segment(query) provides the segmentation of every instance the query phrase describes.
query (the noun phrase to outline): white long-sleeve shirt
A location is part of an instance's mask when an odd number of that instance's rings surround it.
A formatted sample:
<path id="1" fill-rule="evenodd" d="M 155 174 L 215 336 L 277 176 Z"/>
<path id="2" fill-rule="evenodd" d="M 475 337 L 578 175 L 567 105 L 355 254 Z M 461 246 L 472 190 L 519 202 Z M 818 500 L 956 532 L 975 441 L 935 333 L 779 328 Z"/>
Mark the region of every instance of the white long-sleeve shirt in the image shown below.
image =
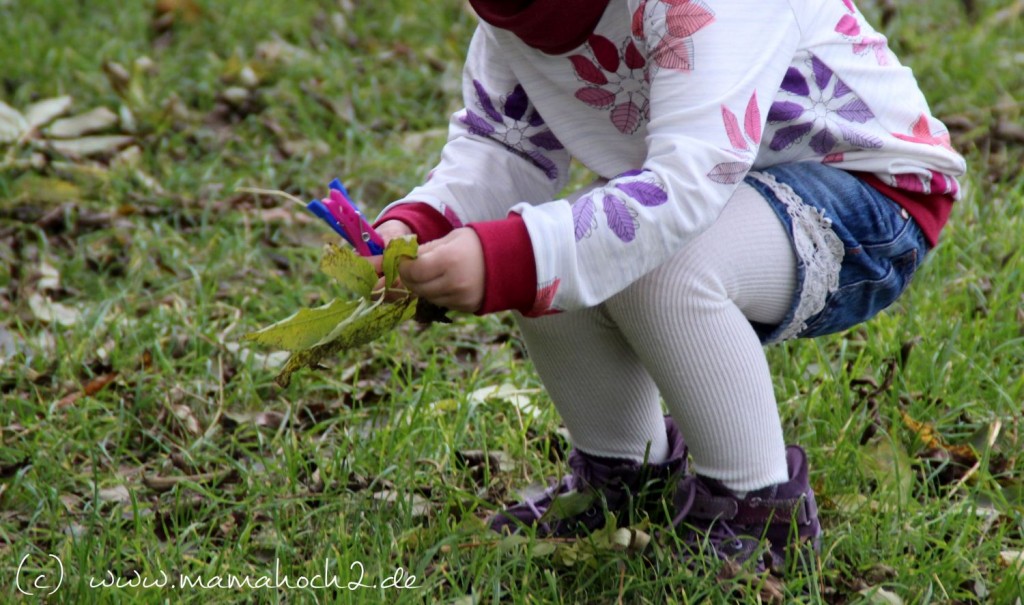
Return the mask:
<path id="1" fill-rule="evenodd" d="M 464 70 L 464 109 L 453 115 L 442 159 L 427 181 L 386 210 L 415 201 L 429 205 L 454 226 L 520 215 L 532 248 L 536 285 L 534 314 L 587 307 L 602 302 L 666 260 L 712 223 L 749 170 L 800 161 L 824 162 L 842 169 L 875 174 L 882 183 L 910 194 L 960 194 L 956 177 L 965 173 L 965 160 L 951 148 L 945 127 L 932 116 L 909 68 L 904 68 L 849 0 L 746 0 L 723 2 L 692 0 L 612 0 L 586 43 L 564 54 L 550 55 L 530 47 L 514 34 L 481 22 L 472 40 Z M 565 185 L 571 156 L 608 182 L 570 201 L 556 197 Z"/>

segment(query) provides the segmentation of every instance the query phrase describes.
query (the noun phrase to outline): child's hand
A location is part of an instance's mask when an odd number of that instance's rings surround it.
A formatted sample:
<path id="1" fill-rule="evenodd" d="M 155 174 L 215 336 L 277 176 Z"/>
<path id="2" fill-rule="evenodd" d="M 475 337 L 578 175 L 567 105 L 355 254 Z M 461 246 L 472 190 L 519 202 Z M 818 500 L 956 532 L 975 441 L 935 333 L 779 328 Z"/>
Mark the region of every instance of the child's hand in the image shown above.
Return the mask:
<path id="1" fill-rule="evenodd" d="M 393 239 L 412 234 L 412 230 L 404 222 L 396 220 L 387 220 L 374 230 L 381 236 L 385 246 L 391 239 Z"/>
<path id="2" fill-rule="evenodd" d="M 476 232 L 470 228 L 457 228 L 442 238 L 420 245 L 417 259 L 404 259 L 399 262 L 398 271 L 403 286 L 418 296 L 441 307 L 471 313 L 477 311 L 483 303 L 485 270 L 482 246 Z"/>

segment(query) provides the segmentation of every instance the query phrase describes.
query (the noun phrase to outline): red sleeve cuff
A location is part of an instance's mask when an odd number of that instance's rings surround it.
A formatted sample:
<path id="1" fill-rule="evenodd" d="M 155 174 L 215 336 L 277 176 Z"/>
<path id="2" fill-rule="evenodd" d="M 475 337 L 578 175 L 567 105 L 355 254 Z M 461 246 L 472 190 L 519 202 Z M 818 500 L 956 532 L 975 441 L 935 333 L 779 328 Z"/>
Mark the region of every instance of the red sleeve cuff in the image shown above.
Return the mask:
<path id="1" fill-rule="evenodd" d="M 389 210 L 374 223 L 374 228 L 389 220 L 397 220 L 406 224 L 417 237 L 418 242 L 422 244 L 443 237 L 453 230 L 453 226 L 442 214 L 426 203 L 415 202 L 396 206 Z"/>
<path id="2" fill-rule="evenodd" d="M 517 310 L 526 314 L 533 308 L 537 293 L 535 258 L 529 234 L 522 217 L 517 214 L 510 214 L 506 219 L 494 221 L 467 224 L 476 232 L 482 245 L 485 265 L 485 288 L 484 299 L 478 315 L 507 310 Z"/>

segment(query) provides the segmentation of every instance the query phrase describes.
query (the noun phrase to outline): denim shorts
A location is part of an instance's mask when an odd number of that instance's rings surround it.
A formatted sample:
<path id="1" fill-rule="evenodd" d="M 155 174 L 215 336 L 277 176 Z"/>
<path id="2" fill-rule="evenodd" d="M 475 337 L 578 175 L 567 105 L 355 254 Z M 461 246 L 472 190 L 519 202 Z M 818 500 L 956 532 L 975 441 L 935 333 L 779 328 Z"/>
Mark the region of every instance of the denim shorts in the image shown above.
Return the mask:
<path id="1" fill-rule="evenodd" d="M 926 238 L 916 223 L 901 206 L 848 172 L 818 163 L 808 162 L 779 165 L 749 173 L 745 182 L 755 188 L 770 204 L 789 232 L 797 258 L 797 286 L 792 305 L 783 322 L 776 326 L 753 324 L 763 343 L 777 342 L 793 338 L 820 336 L 841 331 L 865 321 L 892 304 L 907 287 L 929 248 Z"/>

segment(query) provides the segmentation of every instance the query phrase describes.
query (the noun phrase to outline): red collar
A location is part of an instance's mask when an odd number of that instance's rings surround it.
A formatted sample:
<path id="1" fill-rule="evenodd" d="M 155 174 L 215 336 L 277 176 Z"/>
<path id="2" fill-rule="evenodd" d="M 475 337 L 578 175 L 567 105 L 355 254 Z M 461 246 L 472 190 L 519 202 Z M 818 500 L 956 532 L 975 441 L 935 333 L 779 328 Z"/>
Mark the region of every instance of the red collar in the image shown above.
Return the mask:
<path id="1" fill-rule="evenodd" d="M 510 31 L 528 45 L 548 54 L 563 54 L 583 44 L 596 26 L 604 12 L 609 0 L 469 0 L 471 4 L 481 19 L 496 27 Z"/>

